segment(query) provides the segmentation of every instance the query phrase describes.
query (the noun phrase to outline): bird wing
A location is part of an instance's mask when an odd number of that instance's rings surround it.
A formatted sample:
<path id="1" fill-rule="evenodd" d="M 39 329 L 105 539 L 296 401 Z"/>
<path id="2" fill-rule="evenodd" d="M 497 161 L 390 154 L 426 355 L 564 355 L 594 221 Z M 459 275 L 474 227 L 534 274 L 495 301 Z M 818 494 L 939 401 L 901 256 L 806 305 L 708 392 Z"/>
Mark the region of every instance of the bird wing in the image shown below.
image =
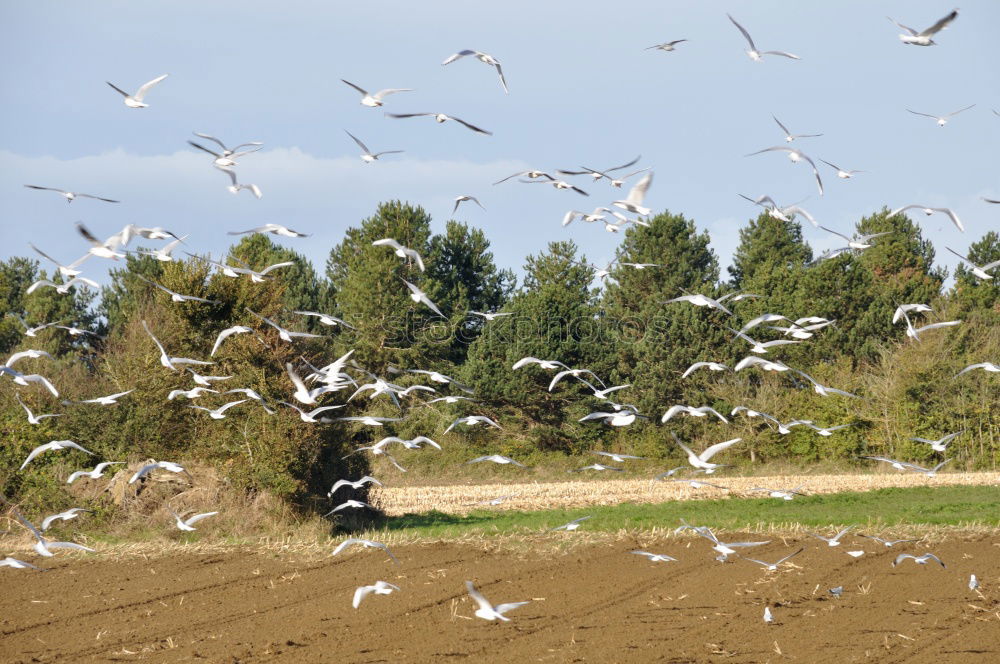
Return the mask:
<path id="1" fill-rule="evenodd" d="M 842 238 L 846 241 L 850 242 L 850 238 L 843 234 L 834 230 L 827 228 L 824 226 L 820 225 L 819 228 Z"/>
<path id="2" fill-rule="evenodd" d="M 498 61 L 494 66 L 498 74 L 501 83 L 505 93 L 509 94 L 509 90 L 500 64 Z"/>
<path id="3" fill-rule="evenodd" d="M 365 153 L 370 153 L 369 148 L 360 140 L 352 134 L 346 130 L 345 131 Z"/>
<path id="4" fill-rule="evenodd" d="M 199 144 L 195 142 L 188 140 L 187 143 L 192 146 L 217 158 L 222 158 L 222 155 Z M 235 183 L 235 175 L 230 172 L 233 178 Z"/>
<path id="5" fill-rule="evenodd" d="M 937 120 L 938 116 L 933 115 L 925 113 L 919 112 L 914 111 L 910 109 L 905 109 L 910 113 L 926 117 L 932 118 Z"/>
<path id="6" fill-rule="evenodd" d="M 107 84 L 115 90 L 125 97 L 129 97 L 129 94 L 116 86 L 110 82 L 105 81 Z"/>
<path id="7" fill-rule="evenodd" d="M 727 13 L 727 16 L 732 23 L 736 26 L 743 35 L 749 44 L 752 50 L 756 51 L 756 47 L 750 35 L 745 28 L 738 23 L 732 16 Z"/>
<path id="8" fill-rule="evenodd" d="M 142 101 L 147 93 L 156 85 L 169 76 L 164 74 L 142 85 L 132 97 L 137 101 Z"/>
<path id="9" fill-rule="evenodd" d="M 413 89 L 385 89 L 377 91 L 372 97 L 377 100 L 380 100 L 384 97 L 395 93 L 407 91 L 413 91 Z"/>
<path id="10" fill-rule="evenodd" d="M 483 129 L 454 116 L 448 116 L 452 119 L 473 131 L 487 135 L 492 135 L 492 132 Z"/>
<path id="11" fill-rule="evenodd" d="M 652 181 L 653 174 L 649 171 L 629 192 L 629 193 L 625 201 L 633 205 L 641 206 Z"/>
<path id="12" fill-rule="evenodd" d="M 362 601 L 369 595 L 376 590 L 376 586 L 359 586 L 356 590 L 353 596 L 352 604 L 353 608 L 357 609 Z"/>
<path id="13" fill-rule="evenodd" d="M 958 229 L 963 232 L 965 231 L 964 227 L 962 223 L 955 212 L 948 208 L 927 208 L 937 212 L 939 212 L 947 215 Z"/>
<path id="14" fill-rule="evenodd" d="M 474 55 L 476 51 L 465 49 L 449 56 L 440 64 L 446 65 L 468 55 Z"/>
<path id="15" fill-rule="evenodd" d="M 783 56 L 792 59 L 800 60 L 801 58 L 794 54 L 788 52 L 780 51 L 765 51 L 761 52 L 761 55 L 765 55 L 769 54 Z"/>
<path id="16" fill-rule="evenodd" d="M 226 145 L 219 139 L 213 136 L 206 134 L 198 132 L 192 132 L 197 136 L 214 142 L 219 145 L 222 150 L 227 150 Z M 236 147 L 242 147 L 241 145 Z"/>
<path id="17" fill-rule="evenodd" d="M 935 23 L 935 24 L 921 32 L 918 36 L 931 36 L 945 28 L 957 17 L 958 13 L 957 9 L 956 9 Z M 907 28 L 905 29 L 909 30 L 911 29 Z"/>
<path id="18" fill-rule="evenodd" d="M 204 519 L 218 514 L 218 512 L 210 512 L 208 513 L 203 513 L 195 515 L 191 517 L 184 521 L 185 525 L 191 526 L 196 523 Z"/>
<path id="19" fill-rule="evenodd" d="M 705 449 L 698 457 L 701 461 L 706 462 L 717 453 L 729 447 L 742 440 L 741 438 L 737 438 L 715 444 Z"/>
<path id="20" fill-rule="evenodd" d="M 367 91 L 360 87 L 344 79 L 339 79 L 344 83 L 355 89 L 363 95 L 368 95 L 368 91 Z"/>
<path id="21" fill-rule="evenodd" d="M 791 136 L 791 134 L 789 130 L 775 117 L 777 116 L 772 115 L 772 117 L 777 124 L 785 134 L 787 136 Z"/>
<path id="22" fill-rule="evenodd" d="M 488 600 L 475 588 L 472 581 L 465 581 L 467 591 L 470 596 L 478 605 L 482 609 L 489 611 L 495 610 Z"/>

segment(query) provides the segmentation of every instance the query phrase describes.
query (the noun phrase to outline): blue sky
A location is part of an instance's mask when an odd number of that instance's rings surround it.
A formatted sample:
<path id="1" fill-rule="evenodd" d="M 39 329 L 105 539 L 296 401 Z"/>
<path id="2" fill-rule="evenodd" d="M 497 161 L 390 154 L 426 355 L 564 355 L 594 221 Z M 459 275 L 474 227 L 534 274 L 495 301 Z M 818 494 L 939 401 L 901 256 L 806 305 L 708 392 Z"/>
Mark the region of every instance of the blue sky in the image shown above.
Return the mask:
<path id="1" fill-rule="evenodd" d="M 955 208 L 968 230 L 962 235 L 943 217 L 918 218 L 944 266 L 955 265 L 945 245 L 961 251 L 989 230 L 1000 228 L 1000 206 L 989 206 L 978 197 L 1000 198 L 1000 116 L 1000 46 L 995 37 L 1000 5 L 993 0 L 964 1 L 958 19 L 928 49 L 902 45 L 886 16 L 922 30 L 953 9 L 942 2 L 595 2 L 415 3 L 119 1 L 78 3 L 34 0 L 4 4 L 0 26 L 0 83 L 6 93 L 0 112 L 0 195 L 4 201 L 2 257 L 30 254 L 29 240 L 67 263 L 87 250 L 72 226 L 79 219 L 104 238 L 128 222 L 187 233 L 193 250 L 220 253 L 231 243 L 225 233 L 275 221 L 313 235 L 308 241 L 281 239 L 322 267 L 330 248 L 382 200 L 400 198 L 426 207 L 440 231 L 458 194 L 477 195 L 487 210 L 463 206 L 455 217 L 486 230 L 499 265 L 519 270 L 526 255 L 543 250 L 548 241 L 573 238 L 592 261 L 608 261 L 621 238 L 593 224 L 559 225 L 565 211 L 606 205 L 622 193 L 578 178 L 589 197 L 541 186 L 491 183 L 518 170 L 613 166 L 640 155 L 656 174 L 646 203 L 656 210 L 680 211 L 710 233 L 723 265 L 728 264 L 740 227 L 758 211 L 736 194 L 769 194 L 783 204 L 799 201 L 824 224 L 848 233 L 858 218 L 883 206 L 916 203 Z M 225 176 L 185 143 L 193 131 L 209 132 L 231 143 L 260 139 L 266 147 L 237 166 L 241 181 L 259 184 L 264 199 L 227 193 Z M 813 157 L 867 172 L 845 183 L 821 165 L 827 195 L 819 197 L 809 170 L 776 153 L 746 158 L 747 153 L 784 142 L 772 113 L 797 133 L 823 133 L 793 144 Z M 382 112 L 447 112 L 494 132 L 494 136 L 477 135 L 453 123 L 387 119 Z M 511 90 L 505 96 L 491 67 L 467 58 L 442 68 L 442 59 L 464 47 L 486 51 L 501 60 Z M 147 109 L 127 109 L 105 80 L 130 91 L 164 72 L 171 76 L 149 94 Z M 727 11 L 747 28 L 760 48 L 796 52 L 802 61 L 772 58 L 752 63 Z M 365 108 L 341 77 L 367 88 L 408 87 L 416 91 L 389 96 L 383 109 Z M 23 188 L 27 182 L 122 199 L 120 206 L 79 199 L 68 206 L 60 197 Z M 376 150 L 406 150 L 374 164 L 363 164 L 346 128 Z M 905 109 L 942 114 L 976 103 L 942 129 Z M 806 225 L 805 235 L 816 251 L 840 245 L 837 238 Z M 654 43 L 689 38 L 672 53 L 643 50 Z M 90 261 L 87 275 L 103 280 L 108 262 Z"/>

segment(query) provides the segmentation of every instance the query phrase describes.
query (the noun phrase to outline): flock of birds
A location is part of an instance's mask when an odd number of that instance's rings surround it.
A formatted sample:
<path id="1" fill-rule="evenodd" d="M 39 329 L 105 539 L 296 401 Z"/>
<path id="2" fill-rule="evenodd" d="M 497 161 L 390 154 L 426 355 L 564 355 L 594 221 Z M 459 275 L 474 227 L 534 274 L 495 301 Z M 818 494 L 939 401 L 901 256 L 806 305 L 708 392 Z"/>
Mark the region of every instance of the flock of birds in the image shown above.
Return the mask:
<path id="1" fill-rule="evenodd" d="M 237 399 L 211 407 L 185 403 L 216 421 L 231 416 L 231 410 L 254 402 L 272 416 L 283 405 L 306 423 L 352 422 L 377 429 L 403 418 L 332 415 L 359 396 L 386 397 L 402 409 L 402 400 L 422 392 L 434 396 L 426 404 L 475 402 L 473 389 L 438 371 L 419 369 L 394 371 L 424 377 L 430 385 L 403 386 L 366 370 L 351 359 L 352 351 L 322 367 L 285 365 L 290 397 L 272 404 L 250 387 L 219 389 L 231 376 L 204 375 L 198 372 L 216 361 L 172 356 L 147 323 L 141 321 L 164 370 L 191 375 L 192 388 L 171 390 L 166 399 L 192 402 L 208 395 L 240 395 Z M 822 397 L 860 397 L 827 385 L 781 361 L 760 357 L 776 347 L 802 343 L 837 321 L 813 315 L 794 319 L 768 312 L 736 328 L 727 326 L 736 340 L 748 343 L 750 354 L 732 368 L 735 373 L 748 368 L 799 376 Z M 90 258 L 121 260 L 135 238 L 167 242 L 160 248 L 142 252 L 166 263 L 177 259 L 172 254 L 188 238 L 164 229 L 129 225 L 102 241 L 80 222 L 76 229 L 91 246 L 81 258 L 64 265 L 31 243 L 31 249 L 56 266 L 63 283 L 42 279 L 27 288 L 29 294 L 48 286 L 65 295 L 72 286 L 97 288 L 96 282 L 82 275 L 81 265 Z M 643 204 L 654 175 L 648 167 L 617 175 L 639 162 L 638 158 L 606 169 L 558 170 L 559 176 L 607 180 L 613 189 L 621 188 L 628 179 L 643 174 L 626 196 L 589 212 L 570 210 L 563 219 L 564 227 L 578 219 L 588 223 L 601 222 L 612 233 L 631 223 L 647 227 L 650 209 Z M 574 381 L 605 407 L 580 418 L 620 428 L 646 418 L 634 405 L 617 403 L 608 396 L 631 387 L 627 384 L 609 386 L 589 369 L 569 366 L 556 359 L 524 357 L 511 368 L 556 371 L 547 388 L 552 392 L 562 381 Z M 780 418 L 739 405 L 726 415 L 710 407 L 675 404 L 660 416 L 662 424 L 678 416 L 713 418 L 726 425 L 737 415 L 758 419 L 784 435 L 799 425 L 826 437 L 850 425 L 822 426 L 807 418 L 782 422 Z M 226 174 L 233 194 L 247 190 L 259 199 L 263 194 L 256 184 L 239 184 L 235 169 L 239 159 L 262 149 L 258 140 L 230 147 L 210 134 L 194 132 L 217 148 L 189 140 L 191 147 L 212 156 L 212 166 Z M 723 487 L 696 479 L 670 479 L 682 469 L 709 476 L 725 466 L 711 459 L 741 442 L 740 438 L 727 439 L 697 453 L 673 434 L 674 441 L 686 455 L 688 464 L 659 474 L 655 479 L 689 484 L 692 488 Z M 846 246 L 825 253 L 816 260 L 868 249 L 882 233 L 851 237 L 823 226 L 798 205 L 781 207 L 770 196 L 743 197 L 779 220 L 801 218 L 844 239 Z M 10 511 L 35 539 L 34 551 L 42 557 L 53 557 L 55 548 L 94 552 L 81 544 L 50 539 L 45 533 L 57 522 L 69 522 L 90 511 L 79 506 L 43 518 L 38 527 L 11 504 Z M 747 557 L 738 551 L 768 542 L 725 542 L 708 527 L 684 523 L 678 528 L 708 540 L 721 563 L 735 556 L 773 573 L 806 549 L 801 548 L 772 563 Z M 218 333 L 207 356 L 214 359 L 227 339 L 244 333 L 264 338 L 264 327 L 272 328 L 283 343 L 322 336 L 290 329 L 248 309 L 261 326 L 236 325 Z M 59 391 L 48 377 L 14 368 L 21 361 L 53 358 L 46 351 L 29 349 L 14 353 L 0 368 L 0 373 L 22 387 L 38 385 L 58 399 Z M 406 471 L 388 451 L 393 444 L 411 450 L 442 447 L 427 435 L 410 439 L 388 436 L 348 454 L 371 453 Z M 898 306 L 892 323 L 904 322 L 907 336 L 917 342 L 927 331 L 959 325 L 957 320 L 914 325 L 914 316 L 932 311 L 926 303 L 909 303 Z M 734 321 L 733 304 L 761 295 L 734 292 L 716 299 L 700 293 L 686 293 L 669 301 L 707 308 Z M 790 143 L 821 134 L 794 134 L 775 117 L 788 145 L 767 147 L 751 155 L 783 151 L 793 163 L 809 163 L 819 192 L 824 189 L 816 161 Z M 206 262 L 227 277 L 266 281 L 272 271 L 293 265 L 287 261 L 260 269 L 188 254 Z M 506 614 L 528 602 L 493 604 L 468 580 L 465 588 L 478 607 L 474 615 L 485 620 L 509 621 Z M 538 169 L 514 173 L 494 185 L 513 179 L 589 195 L 582 187 Z M 958 17 L 954 10 L 923 32 L 900 25 L 904 45 L 934 46 L 933 37 Z M 189 474 L 180 462 L 149 460 L 129 476 L 128 485 L 144 482 L 156 473 Z M 76 452 L 93 457 L 99 456 L 72 440 L 53 440 L 30 451 L 19 472 L 42 454 Z M 499 59 L 487 53 L 463 49 L 442 61 L 446 66 L 468 56 L 494 69 L 504 93 L 510 92 Z M 374 241 L 422 273 L 426 266 L 420 253 L 389 237 Z M 109 82 L 130 109 L 144 109 L 149 92 L 168 77 L 164 73 L 130 94 Z M 438 123 L 455 122 L 483 136 L 491 133 L 452 114 L 420 112 L 385 114 L 396 119 L 431 117 Z M 370 91 L 341 79 L 361 95 L 361 106 L 381 108 L 388 96 L 411 91 L 400 87 Z M 29 324 L 20 320 L 29 339 L 50 328 L 79 337 L 93 333 L 60 321 Z M 356 609 L 370 595 L 389 595 L 401 588 L 382 580 L 357 588 L 351 602 Z M 776 50 L 759 50 L 747 29 L 728 16 L 750 46 L 746 54 L 756 62 L 769 55 L 799 60 L 795 54 Z M 108 470 L 128 463 L 102 460 L 91 470 L 72 471 L 65 483 L 101 479 Z M 865 457 L 932 478 L 951 458 L 929 468 L 883 456 Z M 194 532 L 196 524 L 219 513 L 214 511 L 183 516 L 165 504 L 177 530 Z M 355 546 L 383 551 L 394 562 L 399 562 L 384 543 L 351 536 L 338 544 L 331 556 Z M 367 475 L 357 480 L 340 479 L 329 489 L 329 498 L 382 481 Z M 475 426 L 502 428 L 499 423 L 481 414 L 456 418 L 443 432 Z M 443 317 L 441 310 L 418 285 L 401 278 L 412 301 Z M 139 276 L 175 303 L 212 303 L 207 298 L 178 292 Z M 277 223 L 229 234 L 267 233 L 291 239 L 308 236 Z M 62 404 L 111 407 L 134 390 Z M 79 197 L 117 204 L 116 199 L 28 184 L 31 189 L 56 192 L 71 203 Z M 291 315 L 316 318 L 325 327 L 351 327 L 347 322 L 324 312 L 296 311 Z M 373 151 L 360 138 L 346 132 L 362 151 L 361 159 L 369 164 L 400 150 Z M 731 371 L 723 362 L 699 360 L 682 372 L 685 379 L 700 371 Z M 965 228 L 953 210 L 908 204 L 890 214 L 916 209 L 946 215 L 960 231 Z M 504 455 L 492 454 L 470 459 L 469 464 L 485 462 L 524 468 L 524 464 Z M 17 392 L 16 398 L 32 426 L 62 414 L 33 412 Z M 942 454 L 961 431 L 935 439 L 913 438 Z M 946 565 L 936 555 L 901 553 L 892 566 L 908 561 Z M 792 500 L 803 488 L 755 488 L 778 500 Z M 326 516 L 354 509 L 374 509 L 369 503 L 352 498 L 335 505 Z M 959 370 L 956 378 L 975 370 L 1000 373 L 1000 365 L 984 361 Z M 642 457 L 595 450 L 602 460 L 622 464 Z M 630 552 L 659 564 L 677 560 L 667 554 L 639 550 Z M 322 396 L 353 388 L 351 396 L 342 404 L 324 404 Z M 829 536 L 809 533 L 831 547 L 838 547 L 850 527 Z M 624 467 L 595 463 L 570 472 L 624 471 Z M 990 280 L 998 262 L 972 267 L 976 278 Z M 844 180 L 863 173 L 820 160 Z M 7 556 L 0 566 L 40 570 L 36 565 Z M 748 335 L 756 328 L 780 333 L 780 337 L 763 342 Z M 589 515 L 550 529 L 569 532 L 579 530 Z M 915 542 L 859 535 L 887 547 Z M 512 313 L 470 311 L 488 323 Z M 926 114 L 941 126 L 970 106 L 942 116 Z M 669 52 L 687 39 L 680 39 L 648 47 Z M 467 201 L 483 207 L 476 197 L 463 194 L 454 198 L 455 208 Z M 658 264 L 621 262 L 637 270 L 657 268 Z M 608 278 L 610 269 L 590 265 L 598 279 Z M 482 502 L 493 505 L 515 497 L 510 494 Z M 846 552 L 854 558 L 864 554 L 863 549 Z M 769 606 L 763 620 L 774 620 Z M 948 249 L 971 265 L 968 257 Z M 968 587 L 979 587 L 974 575 Z M 842 587 L 829 590 L 837 597 Z"/>

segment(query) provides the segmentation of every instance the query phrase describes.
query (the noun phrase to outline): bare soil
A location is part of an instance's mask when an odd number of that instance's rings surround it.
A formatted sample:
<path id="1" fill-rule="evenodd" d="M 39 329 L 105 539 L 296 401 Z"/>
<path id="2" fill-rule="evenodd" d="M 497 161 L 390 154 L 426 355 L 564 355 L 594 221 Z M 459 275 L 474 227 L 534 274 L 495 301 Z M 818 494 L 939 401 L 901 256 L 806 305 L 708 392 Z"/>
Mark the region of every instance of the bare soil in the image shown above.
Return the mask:
<path id="1" fill-rule="evenodd" d="M 556 533 L 532 540 L 487 539 L 474 542 L 432 542 L 394 547 L 398 566 L 381 551 L 351 548 L 334 558 L 291 552 L 176 553 L 147 556 L 61 556 L 47 561 L 47 573 L 0 568 L 0 661 L 7 663 L 50 662 L 425 662 L 460 661 L 517 662 L 830 662 L 983 663 L 1000 661 L 1000 536 L 956 535 L 888 548 L 850 535 L 836 549 L 810 537 L 780 538 L 747 554 L 771 562 L 803 546 L 805 551 L 773 574 L 743 559 L 719 564 L 705 539 L 690 537 L 635 540 L 609 537 L 587 541 L 587 534 Z M 491 623 L 472 617 L 474 607 L 463 586 L 469 578 L 495 603 L 532 600 L 509 614 L 510 623 Z M 381 579 L 400 585 L 402 591 L 388 596 L 369 596 L 356 611 L 350 604 L 355 587 Z M 891 565 L 896 553 L 934 551 L 948 566 Z M 628 552 L 637 547 L 673 555 L 679 562 L 654 563 Z M 972 572 L 983 584 L 978 593 L 967 588 Z M 769 625 L 762 620 L 765 605 L 770 607 L 776 621 Z M 844 552 L 860 548 L 868 553 L 855 560 Z M 833 598 L 827 589 L 843 585 L 843 597 Z"/>

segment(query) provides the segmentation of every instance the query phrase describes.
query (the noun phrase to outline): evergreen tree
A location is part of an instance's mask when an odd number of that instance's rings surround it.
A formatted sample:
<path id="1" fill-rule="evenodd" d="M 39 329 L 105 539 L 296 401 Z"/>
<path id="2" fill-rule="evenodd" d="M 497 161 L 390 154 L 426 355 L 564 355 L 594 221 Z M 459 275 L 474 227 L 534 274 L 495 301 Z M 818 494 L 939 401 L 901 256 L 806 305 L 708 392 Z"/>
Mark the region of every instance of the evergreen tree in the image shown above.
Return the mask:
<path id="1" fill-rule="evenodd" d="M 956 270 L 952 297 L 962 313 L 975 311 L 996 323 L 1000 317 L 1000 268 L 994 268 L 986 273 L 995 275 L 990 281 L 982 279 L 973 274 L 971 267 L 962 261 Z M 1000 261 L 1000 235 L 995 231 L 989 231 L 978 241 L 971 244 L 966 254 L 969 260 L 980 267 L 996 261 Z"/>

